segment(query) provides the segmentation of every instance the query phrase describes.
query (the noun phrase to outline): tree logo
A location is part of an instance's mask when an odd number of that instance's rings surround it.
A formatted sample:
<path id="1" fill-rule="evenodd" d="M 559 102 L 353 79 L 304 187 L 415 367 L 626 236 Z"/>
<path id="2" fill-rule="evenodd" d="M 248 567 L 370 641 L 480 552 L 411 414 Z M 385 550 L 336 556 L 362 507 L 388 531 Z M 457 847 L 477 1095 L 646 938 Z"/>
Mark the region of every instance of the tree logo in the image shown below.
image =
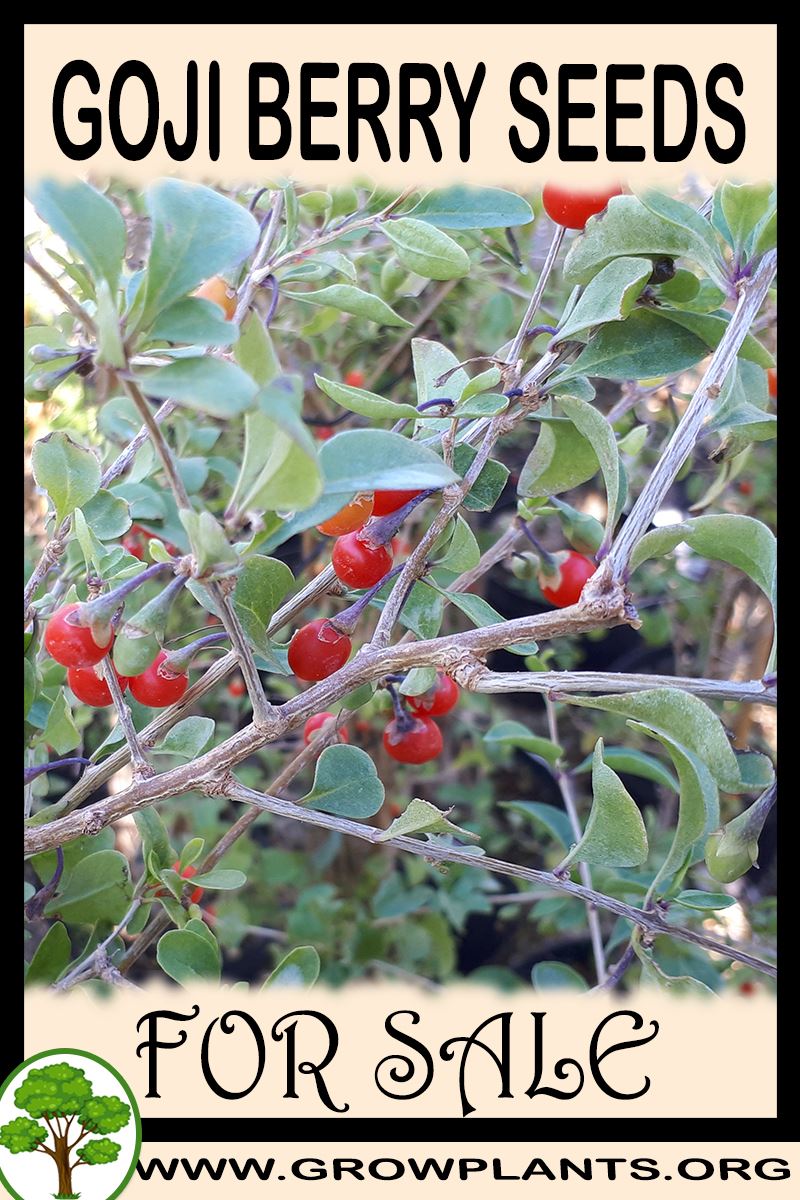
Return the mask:
<path id="1" fill-rule="evenodd" d="M 124 1190 L 133 1175 L 141 1144 L 141 1124 L 135 1096 L 120 1074 L 104 1060 L 84 1051 L 66 1049 L 43 1052 L 28 1059 L 7 1078 L 0 1089 L 0 1180 L 16 1200 L 44 1200 L 51 1195 L 57 1200 L 112 1200 Z"/>

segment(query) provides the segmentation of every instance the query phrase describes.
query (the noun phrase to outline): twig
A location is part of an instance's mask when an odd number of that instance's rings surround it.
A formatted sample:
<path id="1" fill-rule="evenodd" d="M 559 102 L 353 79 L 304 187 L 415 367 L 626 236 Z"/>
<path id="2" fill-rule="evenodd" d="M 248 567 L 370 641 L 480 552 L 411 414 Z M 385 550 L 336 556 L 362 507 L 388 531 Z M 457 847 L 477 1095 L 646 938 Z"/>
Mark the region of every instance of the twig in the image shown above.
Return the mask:
<path id="1" fill-rule="evenodd" d="M 92 338 L 97 338 L 97 329 L 93 320 L 83 308 L 70 294 L 34 257 L 30 249 L 25 249 L 24 254 L 24 261 L 46 284 L 54 293 L 65 307 L 79 322 Z"/>
<path id="2" fill-rule="evenodd" d="M 593 578 L 600 587 L 609 570 L 612 580 L 625 580 L 633 549 L 649 527 L 665 496 L 701 434 L 707 417 L 736 358 L 753 320 L 763 302 L 776 270 L 776 253 L 772 251 L 765 255 L 751 279 L 742 281 L 736 309 L 670 442 L 644 486 L 607 557 L 605 571 L 599 570 Z"/>
<path id="3" fill-rule="evenodd" d="M 529 325 L 539 307 L 550 275 L 555 264 L 565 231 L 565 227 L 556 225 L 549 248 L 532 296 L 509 352 L 507 361 L 511 366 L 516 368 Z"/>
<path id="4" fill-rule="evenodd" d="M 147 761 L 139 741 L 130 710 L 125 702 L 122 690 L 110 656 L 106 656 L 102 663 L 104 678 L 111 694 L 119 723 L 123 731 L 130 755 L 134 779 L 140 780 L 154 776 L 154 771 Z"/>
<path id="5" fill-rule="evenodd" d="M 531 640 L 540 641 L 626 622 L 622 591 L 608 593 L 587 603 L 583 597 L 578 605 L 466 631 L 458 634 L 412 643 L 401 643 L 379 650 L 365 648 L 338 671 L 277 708 L 275 725 L 266 731 L 251 724 L 193 762 L 135 784 L 121 792 L 45 824 L 25 830 L 26 853 L 36 853 L 88 833 L 95 833 L 120 817 L 165 797 L 194 789 L 201 782 L 238 763 L 266 743 L 299 726 L 306 719 L 364 683 L 417 666 L 435 666 L 447 671 L 463 685 L 488 651 Z"/>
<path id="6" fill-rule="evenodd" d="M 268 222 L 254 261 L 240 289 L 233 321 L 237 325 L 241 324 L 249 309 L 253 295 L 258 284 L 256 274 L 264 265 L 278 230 L 284 202 L 283 193 L 279 191 L 274 196 Z"/>
<path id="7" fill-rule="evenodd" d="M 180 701 L 159 713 L 139 734 L 140 742 L 149 746 L 155 745 L 162 736 L 187 714 L 192 705 L 211 691 L 238 667 L 238 656 L 231 651 L 209 667 L 202 677 L 188 689 Z M 65 795 L 63 813 L 70 813 L 129 761 L 129 750 L 124 746 L 115 751 L 94 768 L 85 772 L 83 776 Z M 294 619 L 296 615 L 328 590 L 337 579 L 330 565 L 278 610 L 270 623 L 268 632 L 271 637 Z"/>
<path id="8" fill-rule="evenodd" d="M 760 679 L 743 682 L 711 679 L 696 679 L 678 676 L 593 672 L 586 671 L 492 672 L 488 670 L 481 674 L 475 674 L 466 686 L 479 693 L 540 692 L 544 694 L 625 693 L 668 687 L 677 688 L 705 699 L 763 704 L 773 706 L 777 705 L 777 689 L 774 685 L 766 686 Z"/>
<path id="9" fill-rule="evenodd" d="M 668 924 L 655 912 L 646 912 L 615 898 L 593 891 L 581 884 L 556 877 L 551 873 L 517 865 L 487 856 L 478 856 L 456 848 L 400 836 L 387 843 L 378 841 L 383 831 L 352 820 L 298 807 L 290 802 L 259 793 L 234 781 L 228 786 L 227 793 L 231 798 L 256 806 L 263 811 L 342 833 L 385 848 L 400 850 L 439 862 L 450 862 L 541 885 L 604 909 L 656 935 L 665 935 L 692 943 L 726 958 L 737 961 L 773 978 L 778 974 L 774 966 L 736 948 L 684 927 Z"/>
<path id="10" fill-rule="evenodd" d="M 122 919 L 105 939 L 101 942 L 87 958 L 81 962 L 61 980 L 53 985 L 55 990 L 60 991 L 68 990 L 74 983 L 83 978 L 95 974 L 95 968 L 103 968 L 109 962 L 102 963 L 107 948 L 113 941 L 122 932 L 138 910 L 142 902 L 141 896 L 136 896 Z"/>
<path id="11" fill-rule="evenodd" d="M 598 912 L 595 904 L 587 902 L 586 911 L 598 984 L 602 984 L 606 976 L 606 966 L 602 934 Z M 568 774 L 557 765 L 554 769 L 554 773 L 575 840 L 580 841 L 583 831 L 578 815 L 571 780 Z M 559 739 L 555 706 L 550 697 L 545 697 L 549 735 L 552 742 L 558 745 Z M 585 889 L 592 889 L 592 879 L 590 867 L 584 862 L 579 862 L 579 873 Z"/>

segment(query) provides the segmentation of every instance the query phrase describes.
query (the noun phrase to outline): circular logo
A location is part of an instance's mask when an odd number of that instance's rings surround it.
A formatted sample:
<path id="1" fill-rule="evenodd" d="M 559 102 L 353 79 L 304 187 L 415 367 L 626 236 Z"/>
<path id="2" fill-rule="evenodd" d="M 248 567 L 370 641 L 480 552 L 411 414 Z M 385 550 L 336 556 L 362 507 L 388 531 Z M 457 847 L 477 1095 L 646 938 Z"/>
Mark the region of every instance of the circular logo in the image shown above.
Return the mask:
<path id="1" fill-rule="evenodd" d="M 137 1104 L 131 1089 L 114 1067 L 95 1055 L 76 1049 L 58 1049 L 33 1055 L 12 1072 L 0 1087 L 0 1180 L 15 1200 L 39 1200 L 52 1195 L 58 1200 L 111 1200 L 123 1191 L 134 1173 L 141 1146 L 141 1122 Z"/>

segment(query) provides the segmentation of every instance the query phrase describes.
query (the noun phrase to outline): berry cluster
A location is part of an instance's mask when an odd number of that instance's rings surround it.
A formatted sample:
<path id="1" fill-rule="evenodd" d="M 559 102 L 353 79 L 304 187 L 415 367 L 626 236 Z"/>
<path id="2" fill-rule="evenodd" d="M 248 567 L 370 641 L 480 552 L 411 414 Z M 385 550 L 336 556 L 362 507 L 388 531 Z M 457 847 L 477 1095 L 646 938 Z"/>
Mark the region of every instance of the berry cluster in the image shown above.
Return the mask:
<path id="1" fill-rule="evenodd" d="M 114 639 L 113 632 L 108 642 L 101 645 L 96 642 L 89 626 L 79 623 L 79 604 L 73 603 L 60 607 L 50 618 L 44 636 L 45 647 L 52 658 L 68 668 L 67 682 L 78 700 L 93 707 L 106 707 L 114 702 L 100 664 L 112 649 Z M 133 677 L 120 676 L 115 670 L 122 692 L 127 688 L 138 702 L 149 707 L 161 708 L 173 704 L 182 697 L 189 684 L 188 673 L 170 671 L 167 653 L 163 649 L 143 672 Z"/>

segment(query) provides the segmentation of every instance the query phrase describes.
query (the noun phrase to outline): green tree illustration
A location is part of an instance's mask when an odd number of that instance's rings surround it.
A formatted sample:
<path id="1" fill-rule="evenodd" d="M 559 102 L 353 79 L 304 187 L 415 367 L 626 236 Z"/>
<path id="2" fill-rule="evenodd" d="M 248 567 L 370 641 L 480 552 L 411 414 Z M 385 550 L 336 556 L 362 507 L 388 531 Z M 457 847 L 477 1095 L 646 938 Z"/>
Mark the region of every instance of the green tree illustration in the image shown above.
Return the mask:
<path id="1" fill-rule="evenodd" d="M 65 1062 L 30 1070 L 14 1094 L 15 1106 L 30 1116 L 15 1118 L 0 1128 L 0 1144 L 14 1154 L 33 1152 L 44 1153 L 52 1158 L 58 1173 L 56 1200 L 63 1200 L 80 1195 L 73 1190 L 72 1172 L 82 1165 L 97 1165 L 116 1161 L 121 1146 L 107 1137 L 83 1142 L 92 1135 L 113 1133 L 123 1128 L 131 1120 L 131 1108 L 116 1096 L 95 1096 L 84 1071 Z"/>

